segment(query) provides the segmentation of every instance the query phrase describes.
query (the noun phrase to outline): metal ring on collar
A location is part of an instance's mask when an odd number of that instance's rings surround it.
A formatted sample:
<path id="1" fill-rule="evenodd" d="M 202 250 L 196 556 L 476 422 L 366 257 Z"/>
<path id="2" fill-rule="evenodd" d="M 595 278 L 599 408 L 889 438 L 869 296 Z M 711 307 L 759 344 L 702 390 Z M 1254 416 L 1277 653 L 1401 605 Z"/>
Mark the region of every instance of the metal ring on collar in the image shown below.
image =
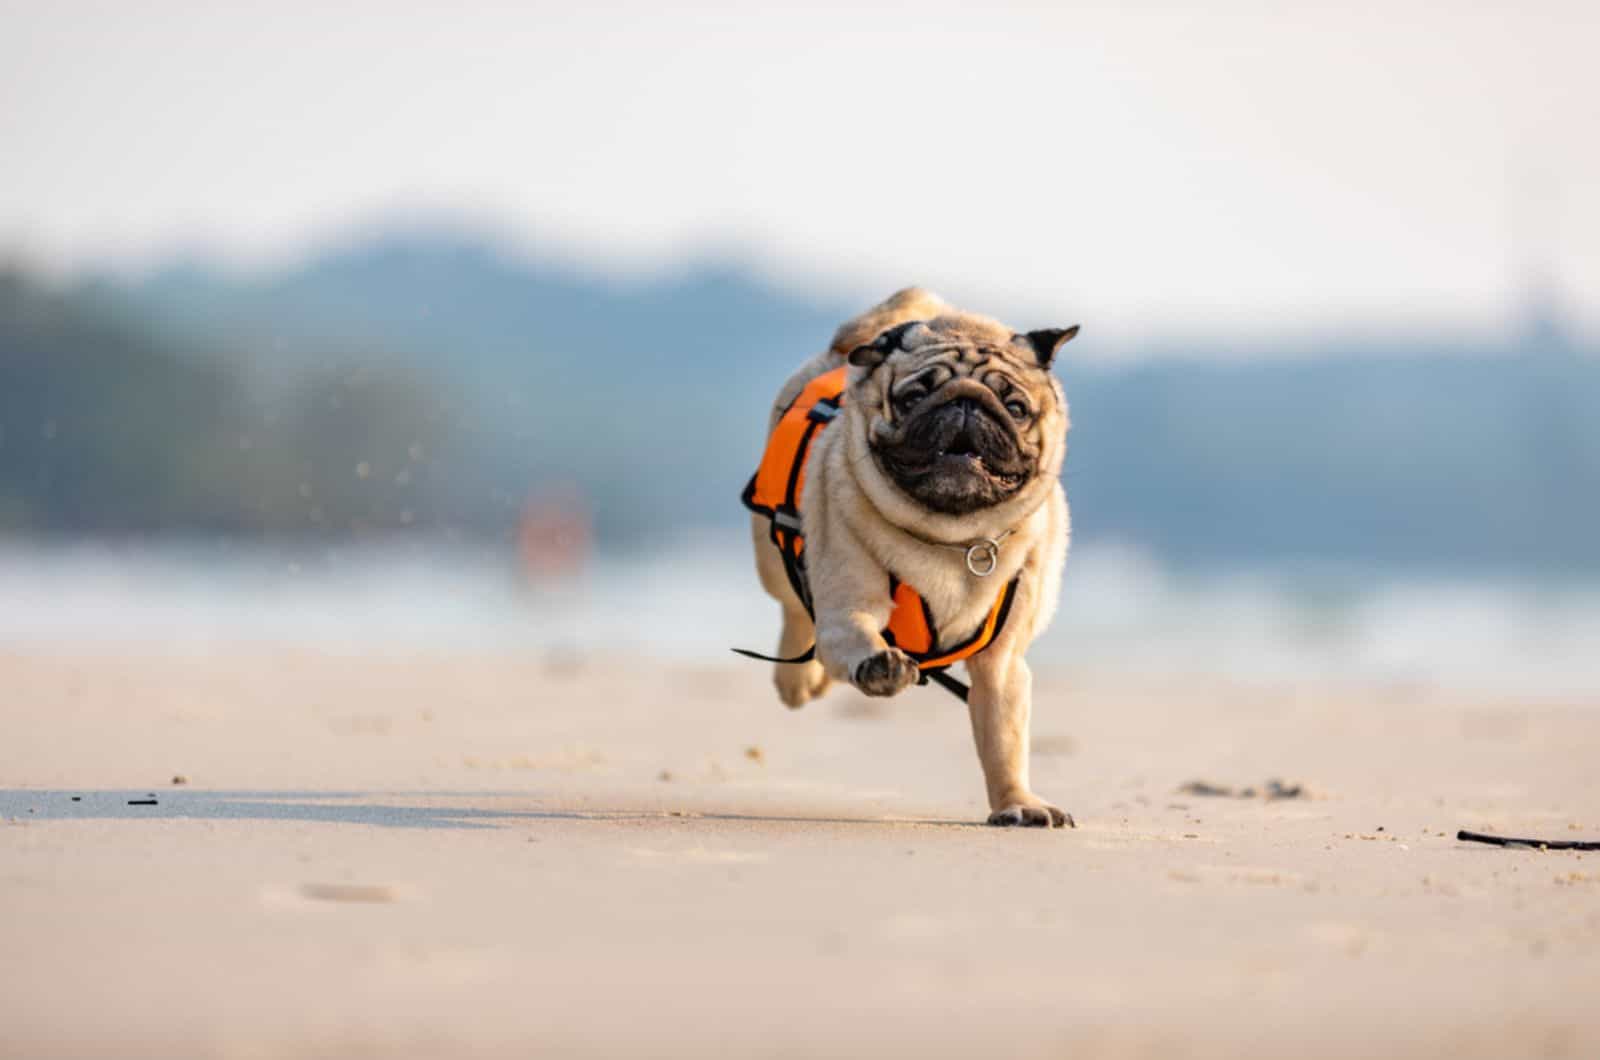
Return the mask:
<path id="1" fill-rule="evenodd" d="M 998 565 L 999 542 L 993 539 L 986 538 L 972 544 L 966 549 L 965 558 L 967 568 L 974 576 L 985 577 L 993 574 Z"/>

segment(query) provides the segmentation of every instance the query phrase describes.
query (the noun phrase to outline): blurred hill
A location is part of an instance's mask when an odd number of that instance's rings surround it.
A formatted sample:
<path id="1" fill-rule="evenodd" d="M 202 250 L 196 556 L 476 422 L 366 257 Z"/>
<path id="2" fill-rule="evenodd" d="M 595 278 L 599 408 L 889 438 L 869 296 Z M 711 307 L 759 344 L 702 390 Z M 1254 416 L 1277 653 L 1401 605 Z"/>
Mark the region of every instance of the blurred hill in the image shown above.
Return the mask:
<path id="1" fill-rule="evenodd" d="M 316 359 L 275 389 L 253 385 L 238 344 L 200 345 L 101 291 L 46 292 L 14 270 L 0 269 L 0 530 L 41 535 L 216 532 L 247 535 L 364 530 L 418 521 L 411 497 L 422 498 L 426 515 L 438 518 L 445 509 L 427 502 L 431 467 L 425 458 L 442 436 L 435 395 L 395 365 L 373 370 L 333 357 Z M 419 488 L 405 492 L 392 488 L 396 479 Z"/>
<path id="2" fill-rule="evenodd" d="M 191 262 L 130 282 L 94 278 L 66 292 L 46 292 L 12 269 L 0 278 L 0 525 L 13 531 L 98 533 L 182 529 L 252 534 L 358 533 L 414 529 L 507 534 L 530 495 L 579 496 L 608 541 L 646 541 L 669 529 L 739 520 L 737 494 L 759 453 L 767 403 L 789 369 L 824 345 L 838 321 L 861 307 L 805 301 L 730 267 L 703 267 L 627 284 L 511 254 L 467 235 L 416 231 L 370 238 L 275 275 L 236 277 Z M 1075 419 L 1067 473 L 1078 535 L 1134 541 L 1174 563 L 1247 565 L 1266 560 L 1563 570 L 1600 567 L 1600 361 L 1543 318 L 1511 346 L 1331 337 L 1252 359 L 1223 343 L 1201 341 L 1120 367 L 1093 366 L 1093 307 L 1062 307 L 1089 328 L 1062 369 Z"/>
<path id="3" fill-rule="evenodd" d="M 261 392 L 277 391 L 312 371 L 394 373 L 427 380 L 449 439 L 435 457 L 451 523 L 481 531 L 505 525 L 530 492 L 578 493 L 588 501 L 603 535 L 615 540 L 685 523 L 726 522 L 760 440 L 771 395 L 790 369 L 824 343 L 844 311 L 794 300 L 728 268 L 700 268 L 658 282 L 623 285 L 505 254 L 482 242 L 437 234 L 385 236 L 317 259 L 300 270 L 261 280 L 234 282 L 192 265 L 160 272 L 133 287 L 95 282 L 96 297 L 248 375 Z"/>

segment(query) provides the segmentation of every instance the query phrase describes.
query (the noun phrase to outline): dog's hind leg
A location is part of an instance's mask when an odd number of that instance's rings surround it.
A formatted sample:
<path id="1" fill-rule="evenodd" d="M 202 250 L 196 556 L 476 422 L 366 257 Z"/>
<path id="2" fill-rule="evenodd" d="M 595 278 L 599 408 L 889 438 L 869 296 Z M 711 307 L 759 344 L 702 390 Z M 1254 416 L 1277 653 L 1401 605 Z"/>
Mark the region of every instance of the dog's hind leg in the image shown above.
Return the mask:
<path id="1" fill-rule="evenodd" d="M 774 663 L 774 684 L 783 703 L 793 709 L 821 696 L 832 684 L 823 666 L 813 658 L 803 663 Z M 779 642 L 778 657 L 791 658 L 804 652 L 814 644 L 815 632 L 811 618 L 798 604 L 783 600 L 783 626 Z"/>
<path id="2" fill-rule="evenodd" d="M 789 582 L 779 552 L 768 538 L 769 529 L 764 517 L 757 516 L 752 519 L 752 537 L 758 575 L 764 588 L 781 606 L 783 619 L 777 655 L 781 658 L 791 658 L 804 653 L 814 644 L 815 630 L 811 619 Z M 819 662 L 813 659 L 804 663 L 774 664 L 774 684 L 783 703 L 790 708 L 797 708 L 822 695 L 832 682 Z"/>

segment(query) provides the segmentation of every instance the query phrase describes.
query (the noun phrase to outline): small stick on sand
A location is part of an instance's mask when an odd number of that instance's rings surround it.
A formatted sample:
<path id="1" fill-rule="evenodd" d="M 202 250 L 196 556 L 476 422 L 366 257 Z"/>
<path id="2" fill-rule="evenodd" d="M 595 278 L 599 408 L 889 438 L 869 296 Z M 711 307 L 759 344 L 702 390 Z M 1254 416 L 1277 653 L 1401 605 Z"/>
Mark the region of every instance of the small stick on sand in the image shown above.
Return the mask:
<path id="1" fill-rule="evenodd" d="M 1600 851 L 1600 841 L 1567 841 L 1504 837 L 1484 834 L 1463 830 L 1459 830 L 1456 837 L 1458 841 L 1476 842 L 1505 847 L 1524 847 L 1554 850 L 1567 850 Z"/>

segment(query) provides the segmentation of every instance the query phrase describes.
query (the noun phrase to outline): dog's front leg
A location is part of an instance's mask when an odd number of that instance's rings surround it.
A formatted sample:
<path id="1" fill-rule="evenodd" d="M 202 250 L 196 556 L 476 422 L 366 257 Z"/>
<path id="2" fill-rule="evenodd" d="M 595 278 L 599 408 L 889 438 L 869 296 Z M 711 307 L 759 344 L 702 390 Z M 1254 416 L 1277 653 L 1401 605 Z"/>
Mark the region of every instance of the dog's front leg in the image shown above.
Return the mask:
<path id="1" fill-rule="evenodd" d="M 1029 737 L 1032 683 L 1031 671 L 1020 653 L 1010 645 L 995 644 L 966 661 L 972 683 L 969 708 L 976 746 L 985 778 L 990 809 L 989 824 L 1001 826 L 1076 827 L 1070 815 L 1034 795 L 1029 784 Z"/>
<path id="2" fill-rule="evenodd" d="M 816 617 L 816 639 L 818 658 L 830 678 L 848 682 L 869 696 L 891 696 L 916 683 L 920 675 L 915 661 L 905 652 L 887 644 L 880 631 L 887 625 L 892 603 L 888 590 L 888 577 L 845 528 L 838 528 L 834 533 L 819 535 L 808 546 L 813 559 L 812 571 Z"/>
<path id="3" fill-rule="evenodd" d="M 830 678 L 848 681 L 868 696 L 890 696 L 916 683 L 920 677 L 916 662 L 901 649 L 888 645 L 879 632 L 887 620 L 878 618 L 877 607 L 859 605 L 847 605 L 818 612 L 817 639 L 819 657 Z"/>

